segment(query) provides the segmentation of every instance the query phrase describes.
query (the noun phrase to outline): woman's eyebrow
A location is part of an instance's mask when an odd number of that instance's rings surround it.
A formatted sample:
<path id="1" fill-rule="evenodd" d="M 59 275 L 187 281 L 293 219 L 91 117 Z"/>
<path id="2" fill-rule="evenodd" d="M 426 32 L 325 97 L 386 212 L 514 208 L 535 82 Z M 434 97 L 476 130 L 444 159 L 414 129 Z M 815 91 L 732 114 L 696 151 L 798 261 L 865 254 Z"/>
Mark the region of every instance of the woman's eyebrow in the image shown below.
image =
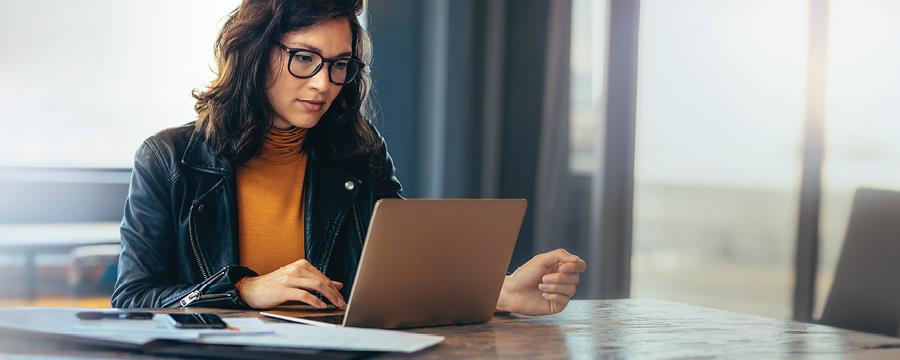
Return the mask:
<path id="1" fill-rule="evenodd" d="M 321 54 L 322 52 L 320 48 L 310 45 L 306 43 L 297 41 L 288 42 L 288 46 L 289 45 L 296 48 L 302 48 L 315 51 Z M 329 58 L 337 58 L 341 57 L 352 56 L 352 51 L 346 51 L 337 55 Z"/>

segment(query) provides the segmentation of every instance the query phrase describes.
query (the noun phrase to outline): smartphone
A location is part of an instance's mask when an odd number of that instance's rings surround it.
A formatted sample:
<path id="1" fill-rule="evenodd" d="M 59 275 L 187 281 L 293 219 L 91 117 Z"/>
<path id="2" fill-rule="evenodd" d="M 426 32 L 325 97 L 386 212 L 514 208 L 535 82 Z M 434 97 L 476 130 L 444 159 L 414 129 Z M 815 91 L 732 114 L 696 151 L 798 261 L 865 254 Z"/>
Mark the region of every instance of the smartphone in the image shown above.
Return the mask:
<path id="1" fill-rule="evenodd" d="M 177 328 L 188 329 L 223 329 L 227 327 L 227 325 L 218 315 L 207 313 L 193 313 L 189 314 L 169 314 L 171 324 Z"/>

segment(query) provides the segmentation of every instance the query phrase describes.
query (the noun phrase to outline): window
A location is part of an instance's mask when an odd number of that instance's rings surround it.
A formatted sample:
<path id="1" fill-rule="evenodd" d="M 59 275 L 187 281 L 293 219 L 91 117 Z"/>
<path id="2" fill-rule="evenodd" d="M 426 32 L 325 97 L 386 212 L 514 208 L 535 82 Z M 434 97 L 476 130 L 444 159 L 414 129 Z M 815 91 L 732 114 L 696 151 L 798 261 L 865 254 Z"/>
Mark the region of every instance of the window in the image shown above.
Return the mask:
<path id="1" fill-rule="evenodd" d="M 632 296 L 659 298 L 771 316 L 790 317 L 804 115 L 808 21 L 808 1 L 797 0 L 740 1 L 736 0 L 643 0 L 641 9 L 637 101 Z"/>
<path id="2" fill-rule="evenodd" d="M 213 77 L 213 44 L 226 17 L 239 4 L 237 0 L 176 1 L 172 0 L 146 2 L 105 0 L 78 2 L 59 0 L 0 2 L 0 78 L 0 95 L 3 111 L 0 136 L 0 166 L 131 168 L 133 155 L 142 140 L 162 129 L 192 121 L 195 117 L 191 90 L 204 88 Z"/>
<path id="3" fill-rule="evenodd" d="M 837 260 L 843 243 L 855 189 L 864 186 L 900 191 L 900 122 L 900 71 L 897 66 L 900 61 L 900 44 L 895 37 L 900 31 L 900 2 L 889 0 L 834 0 L 829 3 L 829 30 L 825 134 L 826 140 L 821 217 L 821 235 L 822 241 L 817 292 L 817 314 L 821 314 L 831 285 Z"/>
<path id="4" fill-rule="evenodd" d="M 577 174 L 592 174 L 599 164 L 601 137 L 601 118 L 604 82 L 608 0 L 572 0 L 571 68 L 570 89 L 570 170 Z"/>

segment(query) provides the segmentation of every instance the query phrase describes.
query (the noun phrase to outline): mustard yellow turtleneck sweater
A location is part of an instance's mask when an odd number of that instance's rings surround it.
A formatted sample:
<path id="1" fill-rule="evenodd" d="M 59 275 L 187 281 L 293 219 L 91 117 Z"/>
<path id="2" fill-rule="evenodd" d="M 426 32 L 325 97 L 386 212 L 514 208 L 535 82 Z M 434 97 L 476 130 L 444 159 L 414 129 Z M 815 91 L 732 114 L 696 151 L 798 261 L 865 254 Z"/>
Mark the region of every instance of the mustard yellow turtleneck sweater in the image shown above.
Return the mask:
<path id="1" fill-rule="evenodd" d="M 304 219 L 303 188 L 307 159 L 307 154 L 299 152 L 308 129 L 294 127 L 286 130 L 272 128 L 263 145 L 261 152 L 236 171 L 239 238 L 239 257 L 241 265 L 248 267 L 261 275 L 271 272 L 297 260 L 304 258 Z"/>

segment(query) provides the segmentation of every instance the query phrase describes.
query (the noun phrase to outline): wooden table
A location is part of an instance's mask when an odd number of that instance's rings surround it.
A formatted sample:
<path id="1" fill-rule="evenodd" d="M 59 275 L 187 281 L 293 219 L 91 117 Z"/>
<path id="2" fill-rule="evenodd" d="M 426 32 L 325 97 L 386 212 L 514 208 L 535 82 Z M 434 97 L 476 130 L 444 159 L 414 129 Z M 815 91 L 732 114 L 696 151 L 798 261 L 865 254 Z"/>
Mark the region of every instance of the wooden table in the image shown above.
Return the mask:
<path id="1" fill-rule="evenodd" d="M 486 324 L 415 329 L 410 331 L 446 336 L 444 343 L 415 354 L 384 354 L 379 358 L 414 358 L 433 359 L 456 358 L 631 358 L 650 359 L 681 358 L 735 358 L 739 359 L 784 358 L 900 359 L 900 339 L 837 329 L 821 325 L 805 324 L 658 300 L 627 299 L 623 300 L 591 300 L 573 301 L 565 311 L 557 315 L 540 317 L 523 317 L 517 316 L 497 317 Z M 117 351 L 110 351 L 67 343 L 28 342 L 2 335 L 0 339 L 0 355 L 21 354 L 82 358 L 151 358 L 141 354 Z M 255 312 L 207 309 L 227 317 L 259 315 Z"/>

